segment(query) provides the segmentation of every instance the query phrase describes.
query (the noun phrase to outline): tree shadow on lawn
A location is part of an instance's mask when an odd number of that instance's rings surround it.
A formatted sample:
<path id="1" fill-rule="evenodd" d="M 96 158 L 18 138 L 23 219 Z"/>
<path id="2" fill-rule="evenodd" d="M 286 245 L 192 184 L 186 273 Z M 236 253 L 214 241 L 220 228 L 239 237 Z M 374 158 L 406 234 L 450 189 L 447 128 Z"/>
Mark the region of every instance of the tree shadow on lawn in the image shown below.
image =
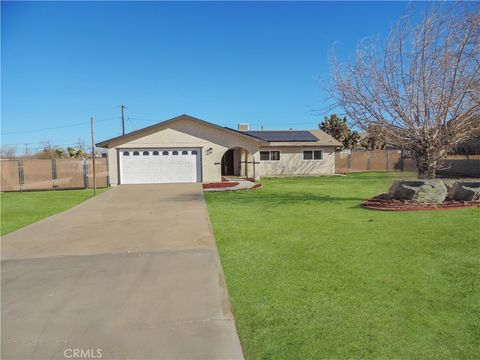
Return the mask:
<path id="1" fill-rule="evenodd" d="M 417 178 L 417 173 L 412 172 L 373 171 L 370 172 L 353 172 L 340 176 L 297 176 L 275 177 L 262 177 L 261 181 L 271 181 L 292 182 L 302 181 L 306 183 L 324 183 L 322 184 L 333 182 L 366 181 L 392 181 L 398 179 L 408 179 Z"/>
<path id="2" fill-rule="evenodd" d="M 362 202 L 366 200 L 359 197 L 342 197 L 319 194 L 315 194 L 299 192 L 291 193 L 267 193 L 258 191 L 258 193 L 251 196 L 236 196 L 240 194 L 233 193 L 229 193 L 230 196 L 223 198 L 214 199 L 240 205 L 256 205 L 254 204 L 262 205 L 279 206 L 283 205 L 306 204 L 321 203 L 340 204 L 346 201 L 351 202 L 349 201 Z"/>

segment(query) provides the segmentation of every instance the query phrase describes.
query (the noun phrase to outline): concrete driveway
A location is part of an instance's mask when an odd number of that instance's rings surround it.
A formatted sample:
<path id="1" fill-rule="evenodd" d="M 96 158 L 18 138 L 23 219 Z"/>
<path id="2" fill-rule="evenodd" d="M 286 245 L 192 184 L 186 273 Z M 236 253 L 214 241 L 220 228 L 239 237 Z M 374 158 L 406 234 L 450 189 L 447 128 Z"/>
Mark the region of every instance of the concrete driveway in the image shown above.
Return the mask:
<path id="1" fill-rule="evenodd" d="M 242 359 L 243 355 L 230 309 L 228 296 L 214 238 L 211 230 L 202 190 L 200 184 L 167 184 L 163 185 L 122 185 L 76 207 L 5 236 L 1 241 L 2 249 L 2 359 L 55 359 L 78 358 L 127 359 Z"/>

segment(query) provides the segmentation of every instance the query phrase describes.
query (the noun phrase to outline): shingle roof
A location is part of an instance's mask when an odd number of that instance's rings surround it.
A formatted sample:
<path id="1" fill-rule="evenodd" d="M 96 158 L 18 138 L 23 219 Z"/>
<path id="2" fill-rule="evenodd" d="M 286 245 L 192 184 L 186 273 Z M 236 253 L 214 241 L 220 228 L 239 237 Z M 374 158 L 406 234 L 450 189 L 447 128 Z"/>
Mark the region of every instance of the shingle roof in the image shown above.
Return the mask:
<path id="1" fill-rule="evenodd" d="M 146 134 L 150 131 L 154 131 L 158 129 L 175 121 L 182 119 L 187 119 L 205 124 L 206 125 L 232 133 L 234 133 L 242 137 L 247 138 L 262 143 L 266 142 L 265 141 L 255 136 L 246 134 L 240 131 L 226 127 L 222 127 L 218 125 L 191 116 L 186 114 L 183 114 L 176 117 L 154 124 L 144 128 L 139 129 L 123 135 L 111 138 L 107 140 L 102 141 L 96 144 L 97 147 L 108 147 L 110 143 L 117 142 L 125 142 L 130 141 L 131 138 L 144 136 Z"/>
<path id="2" fill-rule="evenodd" d="M 266 141 L 273 142 L 315 142 L 319 139 L 309 131 L 299 130 L 288 130 L 284 131 L 280 130 L 278 131 L 243 131 L 243 133 L 260 138 Z"/>
<path id="3" fill-rule="evenodd" d="M 325 132 L 319 129 L 317 130 L 309 130 L 313 135 L 319 139 L 319 142 L 326 146 L 334 146 L 341 147 L 344 145 L 343 144 Z"/>
<path id="4" fill-rule="evenodd" d="M 321 130 L 280 130 L 276 131 L 272 130 L 262 131 L 241 131 L 221 126 L 184 114 L 174 118 L 119 136 L 97 143 L 96 146 L 101 147 L 109 147 L 109 145 L 114 143 L 119 144 L 129 141 L 133 138 L 141 137 L 158 130 L 164 126 L 181 119 L 188 119 L 202 123 L 231 133 L 235 133 L 242 137 L 249 138 L 254 141 L 264 144 L 273 143 L 278 146 L 307 146 L 311 145 L 320 146 L 342 146 L 342 144 Z"/>

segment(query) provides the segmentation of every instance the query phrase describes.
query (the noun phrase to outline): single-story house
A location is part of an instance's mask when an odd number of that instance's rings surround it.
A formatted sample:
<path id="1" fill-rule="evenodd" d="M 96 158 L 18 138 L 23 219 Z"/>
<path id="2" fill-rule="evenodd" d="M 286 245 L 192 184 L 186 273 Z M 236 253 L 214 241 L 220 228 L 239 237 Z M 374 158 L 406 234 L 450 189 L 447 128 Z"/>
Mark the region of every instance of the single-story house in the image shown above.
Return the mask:
<path id="1" fill-rule="evenodd" d="M 248 124 L 240 124 L 238 130 L 221 126 L 187 115 L 180 116 L 95 144 L 99 147 L 107 149 L 110 184 L 123 184 L 186 182 L 216 182 L 221 181 L 222 176 L 237 176 L 258 179 L 262 176 L 297 175 L 314 175 L 333 174 L 335 170 L 335 150 L 343 145 L 321 130 L 253 131 L 248 129 Z"/>

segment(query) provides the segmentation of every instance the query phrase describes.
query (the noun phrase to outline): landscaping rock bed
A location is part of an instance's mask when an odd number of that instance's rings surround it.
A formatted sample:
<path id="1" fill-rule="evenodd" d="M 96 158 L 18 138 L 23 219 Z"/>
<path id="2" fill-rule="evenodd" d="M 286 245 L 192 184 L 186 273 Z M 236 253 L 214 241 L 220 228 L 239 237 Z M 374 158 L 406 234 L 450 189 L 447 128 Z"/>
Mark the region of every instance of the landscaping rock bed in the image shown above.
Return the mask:
<path id="1" fill-rule="evenodd" d="M 410 211 L 433 210 L 443 210 L 465 208 L 474 208 L 476 207 L 480 208 L 480 201 L 445 201 L 439 204 L 427 203 L 421 203 L 414 201 L 389 199 L 387 194 L 382 194 L 366 201 L 361 204 L 364 208 L 387 211 Z"/>
<path id="2" fill-rule="evenodd" d="M 447 197 L 448 190 L 444 182 L 438 179 L 434 179 L 430 180 L 411 180 L 407 181 L 403 180 L 398 180 L 393 183 L 388 192 L 389 198 L 399 200 L 410 200 L 422 203 L 442 203 Z"/>
<path id="3" fill-rule="evenodd" d="M 425 179 L 427 180 L 398 180 L 393 183 L 388 192 L 375 197 L 364 202 L 363 207 L 372 209 L 392 211 L 440 210 L 447 209 L 473 207 L 480 207 L 480 180 Z"/>

